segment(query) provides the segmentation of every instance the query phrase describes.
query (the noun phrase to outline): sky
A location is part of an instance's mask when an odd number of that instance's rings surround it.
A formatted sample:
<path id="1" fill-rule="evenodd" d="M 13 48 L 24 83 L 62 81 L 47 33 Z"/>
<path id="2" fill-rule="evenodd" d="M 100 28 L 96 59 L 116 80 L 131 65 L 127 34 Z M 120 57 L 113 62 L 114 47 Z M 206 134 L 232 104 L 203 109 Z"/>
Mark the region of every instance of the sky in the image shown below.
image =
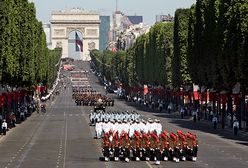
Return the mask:
<path id="1" fill-rule="evenodd" d="M 118 0 L 118 10 L 122 11 L 126 15 L 142 15 L 145 23 L 151 25 L 155 24 L 155 16 L 159 14 L 169 14 L 174 15 L 175 10 L 178 8 L 187 8 L 197 1 L 195 0 Z M 36 14 L 38 19 L 44 23 L 48 23 L 51 18 L 51 12 L 54 11 L 64 10 L 74 8 L 82 8 L 86 10 L 98 11 L 102 15 L 112 15 L 113 11 L 115 11 L 116 5 L 116 0 L 29 0 L 30 2 L 34 2 L 36 7 Z"/>

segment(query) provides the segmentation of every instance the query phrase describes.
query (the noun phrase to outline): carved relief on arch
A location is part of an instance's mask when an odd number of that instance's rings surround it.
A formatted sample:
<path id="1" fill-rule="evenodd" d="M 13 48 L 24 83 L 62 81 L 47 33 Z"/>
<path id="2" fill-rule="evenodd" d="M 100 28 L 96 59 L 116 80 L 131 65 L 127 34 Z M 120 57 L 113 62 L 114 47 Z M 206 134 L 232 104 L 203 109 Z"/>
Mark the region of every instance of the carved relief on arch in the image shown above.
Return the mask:
<path id="1" fill-rule="evenodd" d="M 87 29 L 86 32 L 87 36 L 97 36 L 98 34 L 98 29 Z"/>
<path id="2" fill-rule="evenodd" d="M 67 32 L 66 30 L 67 34 L 66 32 L 67 36 L 68 38 L 69 36 L 69 34 L 73 31 L 80 31 L 84 37 L 85 33 L 85 27 L 67 27 Z"/>
<path id="3" fill-rule="evenodd" d="M 88 49 L 91 50 L 95 49 L 95 44 L 96 46 L 95 42 L 89 42 L 88 45 Z"/>
<path id="4" fill-rule="evenodd" d="M 62 48 L 62 42 L 60 41 L 59 40 L 56 44 L 56 48 Z"/>
<path id="5" fill-rule="evenodd" d="M 61 37 L 65 36 L 65 29 L 61 28 L 56 28 L 52 31 L 54 31 L 54 36 L 57 37 Z"/>

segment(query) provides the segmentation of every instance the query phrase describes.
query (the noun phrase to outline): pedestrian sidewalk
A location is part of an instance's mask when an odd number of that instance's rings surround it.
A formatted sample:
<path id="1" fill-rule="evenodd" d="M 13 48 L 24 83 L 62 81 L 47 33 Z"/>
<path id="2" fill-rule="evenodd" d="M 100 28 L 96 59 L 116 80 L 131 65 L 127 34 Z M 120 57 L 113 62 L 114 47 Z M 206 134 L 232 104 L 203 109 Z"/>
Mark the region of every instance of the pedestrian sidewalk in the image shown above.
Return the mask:
<path id="1" fill-rule="evenodd" d="M 218 135 L 221 137 L 228 139 L 239 141 L 246 141 L 247 143 L 247 144 L 244 145 L 248 145 L 248 137 L 248 131 L 244 130 L 239 130 L 237 136 L 235 136 L 233 132 L 233 128 L 226 126 L 223 130 L 220 123 L 217 124 L 217 129 L 214 129 L 213 123 L 211 121 L 202 119 L 199 121 L 194 122 L 193 120 L 193 116 L 184 116 L 184 118 L 181 118 L 180 112 L 176 111 L 171 111 L 171 113 L 168 113 L 164 108 L 161 112 L 157 109 L 151 109 L 151 108 L 139 103 L 135 102 L 129 102 L 125 101 L 127 105 L 132 106 L 139 110 L 152 113 L 157 116 L 159 116 L 170 119 L 174 123 L 181 126 L 181 127 L 190 129 L 194 130 L 198 130 L 209 133 Z"/>
<path id="2" fill-rule="evenodd" d="M 248 131 L 244 130 L 238 130 L 238 135 L 236 136 L 234 135 L 233 128 L 231 128 L 226 125 L 224 129 L 223 130 L 220 123 L 217 124 L 217 129 L 214 129 L 214 127 L 213 123 L 208 120 L 201 119 L 199 122 L 198 119 L 195 123 L 193 120 L 193 117 L 191 116 L 186 116 L 183 118 L 182 119 L 179 113 L 180 112 L 173 112 L 169 114 L 167 112 L 165 116 L 168 116 L 173 122 L 174 123 L 180 124 L 181 127 L 198 130 L 209 133 L 218 135 L 223 138 L 229 139 L 237 141 L 246 141 L 247 143 L 247 144 L 244 145 L 248 145 L 248 136 Z"/>

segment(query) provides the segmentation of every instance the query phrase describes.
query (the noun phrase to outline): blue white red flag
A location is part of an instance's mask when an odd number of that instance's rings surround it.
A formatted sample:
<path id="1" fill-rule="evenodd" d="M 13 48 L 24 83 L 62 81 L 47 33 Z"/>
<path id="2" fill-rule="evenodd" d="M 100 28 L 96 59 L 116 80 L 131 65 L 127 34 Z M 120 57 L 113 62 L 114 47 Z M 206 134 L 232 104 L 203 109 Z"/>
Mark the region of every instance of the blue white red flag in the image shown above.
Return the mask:
<path id="1" fill-rule="evenodd" d="M 83 44 L 82 39 L 81 41 L 76 31 L 75 36 L 75 47 L 76 51 L 84 52 L 83 51 Z"/>

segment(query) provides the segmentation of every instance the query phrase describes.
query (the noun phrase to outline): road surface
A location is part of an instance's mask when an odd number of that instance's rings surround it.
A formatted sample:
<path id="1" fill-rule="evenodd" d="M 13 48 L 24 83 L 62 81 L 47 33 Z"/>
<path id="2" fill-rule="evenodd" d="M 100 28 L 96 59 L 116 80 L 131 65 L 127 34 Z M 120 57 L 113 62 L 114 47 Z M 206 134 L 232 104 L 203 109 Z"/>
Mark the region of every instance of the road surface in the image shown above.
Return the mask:
<path id="1" fill-rule="evenodd" d="M 179 129 L 186 131 L 190 131 L 197 134 L 199 141 L 199 156 L 197 162 L 193 162 L 189 161 L 177 163 L 171 162 L 163 162 L 157 167 L 153 161 L 149 162 L 142 161 L 140 162 L 131 161 L 130 163 L 121 162 L 103 162 L 98 159 L 102 156 L 100 145 L 100 140 L 93 139 L 94 135 L 94 128 L 89 126 L 89 121 L 88 116 L 93 107 L 76 106 L 71 98 L 72 90 L 68 87 L 56 97 L 54 101 L 48 103 L 47 113 L 43 114 L 34 113 L 24 122 L 20 124 L 15 128 L 8 131 L 6 136 L 0 136 L 0 167 L 3 168 L 90 168 L 127 168 L 125 167 L 140 168 L 162 167 L 171 168 L 179 167 L 190 168 L 244 168 L 248 168 L 248 135 L 242 135 L 238 137 L 234 137 L 231 131 L 218 129 L 214 130 L 207 122 L 199 122 L 195 123 L 188 119 L 179 119 L 177 113 L 170 114 L 161 113 L 147 109 L 135 103 L 128 103 L 119 99 L 114 95 L 108 95 L 116 99 L 114 107 L 107 108 L 107 110 L 134 110 L 141 114 L 143 118 L 155 118 L 160 119 L 164 129 L 174 132 Z M 93 87 L 105 94 L 103 87 L 98 84 L 96 76 L 90 72 L 90 81 Z M 85 62 L 79 62 L 76 65 L 89 71 L 89 64 Z"/>

